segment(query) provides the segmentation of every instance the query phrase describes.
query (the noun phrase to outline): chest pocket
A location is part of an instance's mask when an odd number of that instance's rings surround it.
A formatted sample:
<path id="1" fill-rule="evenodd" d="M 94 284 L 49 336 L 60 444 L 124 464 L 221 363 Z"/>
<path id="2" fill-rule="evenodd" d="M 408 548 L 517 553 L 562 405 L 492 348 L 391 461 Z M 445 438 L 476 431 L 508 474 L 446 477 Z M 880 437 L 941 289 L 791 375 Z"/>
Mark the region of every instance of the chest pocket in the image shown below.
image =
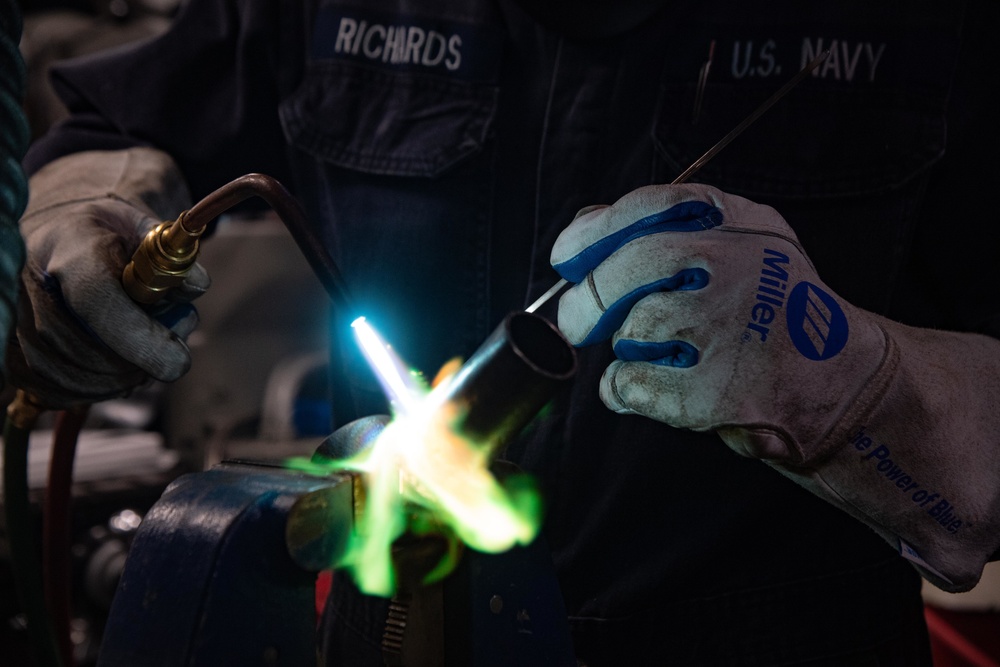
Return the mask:
<path id="1" fill-rule="evenodd" d="M 437 177 L 454 165 L 481 151 L 490 132 L 498 97 L 498 87 L 484 83 L 455 80 L 419 72 L 386 70 L 346 61 L 318 61 L 309 64 L 303 81 L 296 91 L 280 104 L 279 114 L 287 138 L 291 145 L 324 162 L 363 173 L 413 177 Z"/>
<path id="2" fill-rule="evenodd" d="M 929 175 L 945 152 L 947 95 L 956 50 L 951 42 L 936 51 L 940 59 L 913 70 L 914 58 L 895 57 L 897 43 L 892 44 L 872 77 L 856 69 L 852 81 L 830 69 L 805 78 L 691 178 L 776 208 L 793 228 L 825 282 L 853 304 L 881 313 L 892 312 L 896 291 L 902 281 Z M 668 69 L 661 83 L 659 109 L 651 132 L 657 157 L 654 178 L 668 183 L 753 112 L 799 69 L 798 58 L 785 58 L 780 76 L 760 76 L 775 69 L 742 70 L 736 66 L 744 62 L 730 42 L 702 94 L 700 113 L 694 117 L 698 78 Z M 686 71 L 698 72 L 698 63 L 686 63 Z"/>
<path id="3" fill-rule="evenodd" d="M 897 89 L 850 90 L 840 86 L 825 86 L 806 80 L 799 84 L 698 172 L 694 179 L 717 184 L 743 196 L 763 200 L 840 198 L 884 193 L 912 181 L 943 155 L 945 146 L 945 94 Z M 666 167 L 665 178 L 678 174 L 741 122 L 777 88 L 769 87 L 728 83 L 706 85 L 699 120 L 694 120 L 696 90 L 693 84 L 665 83 L 662 90 L 663 103 L 654 130 L 654 144 Z"/>

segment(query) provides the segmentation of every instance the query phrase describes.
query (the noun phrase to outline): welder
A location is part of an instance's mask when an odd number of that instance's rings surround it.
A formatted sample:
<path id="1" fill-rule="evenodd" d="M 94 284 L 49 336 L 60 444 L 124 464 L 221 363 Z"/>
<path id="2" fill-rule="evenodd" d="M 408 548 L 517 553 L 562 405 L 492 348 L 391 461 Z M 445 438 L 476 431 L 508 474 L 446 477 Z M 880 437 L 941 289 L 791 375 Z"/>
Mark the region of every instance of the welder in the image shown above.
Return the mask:
<path id="1" fill-rule="evenodd" d="M 989 102 L 997 98 L 998 7 L 986 2 L 930 3 L 619 2 L 191 0 L 159 39 L 59 66 L 53 82 L 72 114 L 28 152 L 32 197 L 20 225 L 28 255 L 9 370 L 14 382 L 58 406 L 121 395 L 147 379 L 173 380 L 190 365 L 184 341 L 197 322 L 190 301 L 209 287 L 205 270 L 194 270 L 168 307 L 152 313 L 133 304 L 120 288 L 121 271 L 145 230 L 242 173 L 263 172 L 287 183 L 309 212 L 364 314 L 409 362 L 430 375 L 453 355 L 468 355 L 508 311 L 524 308 L 562 276 L 575 286 L 541 308 L 581 350 L 577 381 L 505 456 L 539 478 L 546 501 L 545 533 L 557 568 L 581 665 L 929 665 L 919 575 L 947 590 L 968 589 L 1000 546 L 1000 269 L 991 232 L 1000 143 Z M 322 640 L 328 664 L 378 664 L 385 601 L 359 596 L 342 577 L 328 601 Z M 830 54 L 820 67 L 685 185 L 664 186 L 809 60 L 826 49 Z M 337 423 L 386 411 L 378 386 L 341 332 L 336 332 L 335 378 L 354 398 L 333 406 Z"/>

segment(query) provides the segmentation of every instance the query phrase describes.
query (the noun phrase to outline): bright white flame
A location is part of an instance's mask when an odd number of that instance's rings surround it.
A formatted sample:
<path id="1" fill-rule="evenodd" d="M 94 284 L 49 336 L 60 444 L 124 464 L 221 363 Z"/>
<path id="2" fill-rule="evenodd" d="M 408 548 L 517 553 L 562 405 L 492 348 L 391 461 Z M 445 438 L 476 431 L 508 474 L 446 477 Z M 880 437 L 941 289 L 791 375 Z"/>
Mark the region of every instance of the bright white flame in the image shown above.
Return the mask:
<path id="1" fill-rule="evenodd" d="M 375 373 L 394 408 L 402 414 L 410 414 L 415 410 L 424 392 L 412 379 L 399 357 L 362 316 L 353 321 L 351 325 L 362 351 Z"/>
<path id="2" fill-rule="evenodd" d="M 516 544 L 528 544 L 535 536 L 539 527 L 540 506 L 537 492 L 531 482 L 517 482 L 514 476 L 501 484 L 489 470 L 489 443 L 471 443 L 453 429 L 462 407 L 449 402 L 449 386 L 458 368 L 443 369 L 432 390 L 409 373 L 399 358 L 362 316 L 351 324 L 361 348 L 397 413 L 369 448 L 354 457 L 336 462 L 338 469 L 354 470 L 365 476 L 366 498 L 346 552 L 336 566 L 349 569 L 361 590 L 369 594 L 388 596 L 394 592 L 396 578 L 392 558 L 392 543 L 409 528 L 414 507 L 420 508 L 448 527 L 459 540 L 480 551 L 500 552 Z M 454 567 L 454 558 L 445 558 L 427 577 L 442 577 Z"/>

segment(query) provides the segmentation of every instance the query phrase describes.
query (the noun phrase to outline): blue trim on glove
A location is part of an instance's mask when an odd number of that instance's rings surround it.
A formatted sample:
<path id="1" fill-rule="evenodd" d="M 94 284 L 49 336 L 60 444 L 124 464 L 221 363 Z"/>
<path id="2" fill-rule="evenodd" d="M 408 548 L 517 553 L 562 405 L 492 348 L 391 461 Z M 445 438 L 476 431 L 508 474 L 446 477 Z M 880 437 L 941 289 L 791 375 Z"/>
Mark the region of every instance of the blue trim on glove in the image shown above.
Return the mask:
<path id="1" fill-rule="evenodd" d="M 690 201 L 677 204 L 668 209 L 645 217 L 620 230 L 601 239 L 565 262 L 552 266 L 565 279 L 574 283 L 580 283 L 594 268 L 619 249 L 635 239 L 652 234 L 667 232 L 683 232 L 702 231 L 721 225 L 723 221 L 723 215 L 720 209 L 703 201 Z"/>
<path id="2" fill-rule="evenodd" d="M 703 288 L 709 281 L 709 273 L 703 268 L 693 268 L 683 270 L 672 276 L 643 285 L 620 298 L 605 310 L 595 326 L 583 341 L 579 343 L 577 347 L 587 346 L 608 339 L 619 329 L 633 307 L 636 303 L 650 294 L 658 292 L 690 291 Z"/>
<path id="3" fill-rule="evenodd" d="M 166 304 L 159 308 L 150 311 L 150 315 L 159 323 L 165 327 L 172 330 L 180 322 L 188 317 L 193 313 L 197 313 L 196 307 L 192 304 L 186 303 Z"/>
<path id="4" fill-rule="evenodd" d="M 615 356 L 624 361 L 645 361 L 656 365 L 680 368 L 690 368 L 699 362 L 699 351 L 689 343 L 677 340 L 658 342 L 644 342 L 622 339 L 614 347 Z"/>

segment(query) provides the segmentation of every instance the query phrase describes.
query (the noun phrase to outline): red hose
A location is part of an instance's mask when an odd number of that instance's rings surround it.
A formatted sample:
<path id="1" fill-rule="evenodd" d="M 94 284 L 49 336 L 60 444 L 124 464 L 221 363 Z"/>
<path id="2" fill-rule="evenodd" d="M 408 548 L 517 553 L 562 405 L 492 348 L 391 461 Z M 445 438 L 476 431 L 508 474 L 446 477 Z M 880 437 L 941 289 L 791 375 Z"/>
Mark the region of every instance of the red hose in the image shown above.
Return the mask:
<path id="1" fill-rule="evenodd" d="M 925 606 L 924 613 L 930 635 L 934 639 L 938 640 L 962 659 L 967 667 L 1000 667 L 1000 662 L 989 656 L 977 647 L 958 631 L 939 614 L 930 607 Z"/>
<path id="2" fill-rule="evenodd" d="M 43 534 L 42 555 L 43 577 L 45 598 L 53 624 L 63 664 L 70 667 L 74 664 L 70 625 L 72 613 L 72 578 L 70 557 L 72 544 L 72 529 L 71 512 L 73 468 L 78 437 L 89 410 L 84 407 L 59 412 L 56 417 L 47 481 L 43 505 Z"/>

